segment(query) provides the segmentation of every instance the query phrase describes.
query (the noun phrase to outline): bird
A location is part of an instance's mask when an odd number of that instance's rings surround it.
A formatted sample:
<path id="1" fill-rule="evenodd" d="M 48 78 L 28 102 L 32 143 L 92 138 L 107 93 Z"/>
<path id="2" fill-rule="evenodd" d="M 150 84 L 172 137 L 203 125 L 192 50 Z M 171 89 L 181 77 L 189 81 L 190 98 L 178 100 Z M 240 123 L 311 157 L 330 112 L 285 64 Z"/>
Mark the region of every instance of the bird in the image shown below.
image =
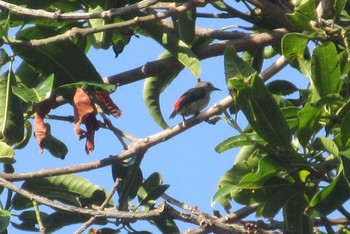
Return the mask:
<path id="1" fill-rule="evenodd" d="M 185 120 L 185 116 L 189 116 L 192 115 L 196 116 L 199 112 L 207 106 L 210 100 L 210 94 L 214 91 L 221 91 L 221 90 L 213 86 L 212 83 L 204 81 L 199 81 L 195 87 L 188 90 L 180 96 L 180 98 L 176 101 L 174 105 L 174 109 L 169 118 L 170 119 L 174 118 L 177 114 L 182 115 L 184 122 Z"/>

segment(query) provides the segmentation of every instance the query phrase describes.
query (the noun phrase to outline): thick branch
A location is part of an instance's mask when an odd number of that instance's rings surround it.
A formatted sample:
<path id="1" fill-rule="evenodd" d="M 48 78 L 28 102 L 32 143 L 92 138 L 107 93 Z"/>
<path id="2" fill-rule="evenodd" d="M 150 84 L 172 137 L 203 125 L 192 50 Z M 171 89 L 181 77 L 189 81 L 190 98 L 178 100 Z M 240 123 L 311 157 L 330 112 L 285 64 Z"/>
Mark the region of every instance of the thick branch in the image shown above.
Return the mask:
<path id="1" fill-rule="evenodd" d="M 195 52 L 199 59 L 204 59 L 216 56 L 222 55 L 227 46 L 231 45 L 235 46 L 237 51 L 242 51 L 249 48 L 250 49 L 258 48 L 279 43 L 284 34 L 288 31 L 284 29 L 277 29 L 273 31 L 268 33 L 252 34 L 246 37 L 235 40 L 231 40 L 229 41 L 216 43 L 206 47 L 199 49 Z M 119 86 L 131 83 L 152 76 L 162 75 L 175 70 L 181 69 L 183 66 L 177 59 L 172 57 L 172 58 L 165 59 L 148 62 L 144 65 L 134 69 L 121 73 L 104 78 L 104 83 L 119 84 Z"/>
<path id="2" fill-rule="evenodd" d="M 222 110 L 227 108 L 234 103 L 230 96 L 227 97 L 218 102 L 208 109 L 202 112 L 195 117 L 191 118 L 186 121 L 167 129 L 155 134 L 142 139 L 138 139 L 138 140 L 132 143 L 128 150 L 123 151 L 119 155 L 113 156 L 96 161 L 77 165 L 59 168 L 51 169 L 44 169 L 39 171 L 27 173 L 12 174 L 8 174 L 0 173 L 0 178 L 12 181 L 18 181 L 33 178 L 43 177 L 88 171 L 108 166 L 116 162 L 120 162 L 124 160 L 132 157 L 146 151 L 150 148 L 167 140 L 172 138 L 181 133 L 195 126 L 213 116 L 220 114 Z"/>

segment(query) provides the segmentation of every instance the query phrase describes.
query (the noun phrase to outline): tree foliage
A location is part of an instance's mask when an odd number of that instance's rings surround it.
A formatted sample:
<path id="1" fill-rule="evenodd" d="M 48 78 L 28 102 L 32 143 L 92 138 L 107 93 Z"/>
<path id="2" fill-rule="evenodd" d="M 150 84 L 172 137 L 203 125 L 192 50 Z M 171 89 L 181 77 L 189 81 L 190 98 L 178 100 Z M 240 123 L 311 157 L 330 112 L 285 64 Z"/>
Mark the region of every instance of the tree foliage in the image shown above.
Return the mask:
<path id="1" fill-rule="evenodd" d="M 276 230 L 286 233 L 312 233 L 316 226 L 324 226 L 329 233 L 336 224 L 340 233 L 350 232 L 342 222 L 349 223 L 350 214 L 343 207 L 350 197 L 350 149 L 349 56 L 350 52 L 349 27 L 350 4 L 344 0 L 329 1 L 299 0 L 290 1 L 242 0 L 234 2 L 197 0 L 160 2 L 156 0 L 130 1 L 91 0 L 51 1 L 32 1 L 13 0 L 0 2 L 1 67 L 3 72 L 0 76 L 0 161 L 4 166 L 4 172 L 0 176 L 1 192 L 9 191 L 7 198 L 0 202 L 0 233 L 5 233 L 10 222 L 15 228 L 29 231 L 52 232 L 74 223 L 83 223 L 80 233 L 92 224 L 105 225 L 100 229 L 91 228 L 89 233 L 117 233 L 123 230 L 133 232 L 132 222 L 147 220 L 164 233 L 176 233 L 180 231 L 175 221 L 183 221 L 198 225 L 186 233 L 228 232 L 247 233 Z M 222 217 L 211 215 L 189 207 L 165 194 L 168 186 L 157 171 L 144 179 L 140 165 L 148 149 L 206 120 L 212 123 L 226 120 L 228 128 L 233 128 L 234 135 L 219 143 L 215 149 L 218 153 L 241 147 L 232 166 L 220 179 L 211 204 L 220 203 L 229 214 Z M 33 133 L 41 151 L 47 150 L 55 157 L 64 159 L 69 150 L 62 141 L 51 134 L 50 125 L 44 121 L 54 107 L 73 104 L 75 117 L 63 116 L 58 119 L 74 122 L 74 131 L 79 139 L 86 139 L 85 151 L 87 155 L 95 149 L 94 134 L 101 128 L 112 131 L 125 147 L 123 152 L 100 161 L 64 168 L 58 168 L 29 173 L 14 173 L 16 151 L 26 147 Z M 188 69 L 198 81 L 201 75 L 200 60 L 223 56 L 228 96 L 206 111 L 190 119 L 182 126 L 169 127 L 161 111 L 160 96 L 184 68 Z M 122 112 L 110 96 L 119 86 L 127 85 L 145 78 L 143 94 L 146 106 L 155 122 L 165 130 L 148 137 L 147 141 L 130 136 L 115 127 L 106 115 L 120 117 Z M 117 58 L 127 46 L 131 46 L 130 39 L 135 36 L 149 37 L 164 48 L 157 61 L 150 61 L 142 67 L 104 78 L 98 73 L 86 54 L 92 50 L 113 50 Z M 97 169 L 111 165 L 115 186 L 110 192 L 73 173 Z M 207 29 L 197 27 L 196 18 L 207 17 L 209 22 L 215 18 L 240 19 L 243 25 L 233 32 L 230 27 Z M 287 63 L 300 72 L 308 83 L 306 88 L 300 88 L 287 77 L 282 80 L 268 81 L 272 76 L 284 69 Z M 256 223 L 252 221 L 236 222 L 252 213 L 259 217 L 272 219 L 280 212 L 283 216 L 283 223 Z M 237 112 L 242 112 L 249 124 L 243 128 L 236 119 Z M 327 218 L 333 211 L 340 211 L 341 217 L 335 221 Z M 232 211 L 233 202 L 246 206 L 241 211 Z M 21 223 L 11 221 L 13 210 L 20 212 L 18 219 Z M 50 213 L 40 211 L 42 204 L 54 208 Z M 13 181 L 23 181 L 19 188 Z M 21 62 L 15 68 L 14 60 Z M 178 212 L 177 205 L 185 211 Z M 129 146 L 124 139 L 132 142 Z"/>

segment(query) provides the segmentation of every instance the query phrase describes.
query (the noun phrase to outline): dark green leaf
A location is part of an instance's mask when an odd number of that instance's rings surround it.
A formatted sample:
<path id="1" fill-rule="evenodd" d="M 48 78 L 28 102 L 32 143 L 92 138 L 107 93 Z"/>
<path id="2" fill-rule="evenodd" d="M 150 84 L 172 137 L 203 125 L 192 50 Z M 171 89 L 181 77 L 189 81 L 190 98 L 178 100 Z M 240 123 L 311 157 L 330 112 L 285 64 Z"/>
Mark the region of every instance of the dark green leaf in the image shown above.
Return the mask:
<path id="1" fill-rule="evenodd" d="M 114 182 L 117 178 L 123 179 L 122 180 L 117 189 L 119 196 L 123 191 L 124 184 L 125 182 L 127 177 L 130 176 L 130 173 L 133 169 L 135 165 L 132 163 L 128 164 L 123 162 L 119 162 L 112 165 L 112 174 Z M 140 168 L 138 168 L 135 179 L 131 185 L 128 185 L 129 189 L 128 198 L 129 201 L 136 197 L 138 191 L 143 181 L 143 179 L 142 172 Z"/>
<path id="2" fill-rule="evenodd" d="M 343 117 L 341 125 L 341 134 L 342 144 L 345 146 L 350 146 L 350 123 L 350 112 L 349 112 Z"/>
<path id="3" fill-rule="evenodd" d="M 306 212 L 306 214 L 312 217 L 322 216 L 326 216 L 330 213 L 337 209 L 345 202 L 350 198 L 350 185 L 347 176 L 349 176 L 348 172 L 350 171 L 350 151 L 349 150 L 340 152 L 340 163 L 336 177 L 333 179 L 329 185 L 314 195 Z"/>
<path id="4" fill-rule="evenodd" d="M 306 103 L 303 109 L 299 111 L 298 115 L 299 119 L 298 133 L 298 137 L 299 141 L 302 146 L 306 146 L 311 137 L 315 134 L 320 127 L 319 122 L 320 119 L 322 114 L 323 108 L 321 107 L 314 106 L 309 103 Z"/>
<path id="5" fill-rule="evenodd" d="M 24 123 L 25 130 L 24 134 L 24 138 L 20 142 L 16 143 L 14 149 L 21 149 L 25 147 L 28 143 L 32 135 L 32 126 L 31 121 L 30 123 L 27 119 Z"/>
<path id="6" fill-rule="evenodd" d="M 44 146 L 45 150 L 46 149 L 55 157 L 62 159 L 64 159 L 67 153 L 68 153 L 68 149 L 64 143 L 58 139 L 54 137 L 51 133 L 51 128 L 49 124 L 45 124 L 47 128 L 46 132 L 46 136 Z"/>
<path id="7" fill-rule="evenodd" d="M 281 96 L 289 95 L 299 90 L 294 84 L 286 80 L 275 80 L 271 82 L 270 82 L 266 85 L 267 89 L 273 94 L 274 94 L 283 95 Z"/>
<path id="8" fill-rule="evenodd" d="M 104 199 L 108 194 L 102 188 L 92 183 L 86 179 L 72 174 L 68 174 L 70 175 L 54 176 L 45 178 L 31 179 L 27 180 L 23 183 L 22 188 L 32 192 L 40 196 L 43 196 L 53 200 L 58 200 L 64 203 L 77 206 L 81 205 L 78 199 L 85 198 L 94 198 L 95 192 L 104 192 Z M 25 209 L 32 206 L 32 202 L 28 198 L 24 198 L 22 195 L 16 194 L 13 199 L 13 208 L 17 210 Z M 89 201 L 93 204 L 101 204 L 103 201 L 103 197 L 102 199 Z M 112 205 L 112 201 L 109 203 Z"/>
<path id="9" fill-rule="evenodd" d="M 315 48 L 312 57 L 311 65 L 312 71 L 311 76 L 320 97 L 323 97 L 329 94 L 335 94 L 339 93 L 342 84 L 340 66 L 339 61 L 339 57 L 335 46 L 332 42 L 328 42 Z"/>
<path id="10" fill-rule="evenodd" d="M 163 233 L 180 233 L 180 231 L 173 219 L 169 218 L 161 217 L 152 220 L 160 231 Z"/>
<path id="11" fill-rule="evenodd" d="M 52 233 L 66 226 L 74 224 L 84 223 L 90 219 L 90 216 L 72 212 L 62 211 L 57 211 L 43 218 L 43 224 L 47 233 Z M 105 218 L 97 218 L 94 223 L 95 224 L 101 224 L 105 225 L 107 222 Z"/>
<path id="12" fill-rule="evenodd" d="M 3 139 L 10 145 L 15 144 L 23 140 L 24 134 L 24 122 L 22 106 L 17 96 L 12 93 L 11 87 L 15 82 L 14 75 L 11 73 L 6 73 L 0 76 L 0 134 Z"/>
<path id="13" fill-rule="evenodd" d="M 10 211 L 6 210 L 0 210 L 0 233 L 4 232 L 7 228 L 10 222 L 10 218 L 11 214 Z"/>
<path id="14" fill-rule="evenodd" d="M 331 154 L 332 154 L 337 157 L 339 156 L 339 151 L 337 146 L 334 141 L 326 137 L 320 137 L 316 138 L 313 144 L 316 150 L 320 150 L 325 151 Z"/>
<path id="15" fill-rule="evenodd" d="M 55 76 L 55 87 L 65 84 L 83 81 L 90 82 L 102 83 L 101 77 L 83 51 L 76 45 L 72 42 L 68 40 L 30 48 L 17 44 L 12 44 L 12 49 L 27 63 L 43 73 L 46 76 L 53 73 Z M 55 35 L 57 33 L 51 29 L 40 27 L 33 27 L 21 31 L 17 38 L 22 40 L 39 39 Z"/>

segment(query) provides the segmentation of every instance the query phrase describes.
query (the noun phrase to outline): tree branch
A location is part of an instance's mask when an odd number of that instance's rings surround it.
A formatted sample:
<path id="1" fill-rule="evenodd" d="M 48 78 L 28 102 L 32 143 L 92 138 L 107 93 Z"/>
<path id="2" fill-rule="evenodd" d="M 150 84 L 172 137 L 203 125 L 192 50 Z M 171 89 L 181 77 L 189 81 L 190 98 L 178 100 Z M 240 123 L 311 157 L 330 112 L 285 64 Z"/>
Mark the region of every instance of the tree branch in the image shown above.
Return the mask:
<path id="1" fill-rule="evenodd" d="M 253 49 L 275 44 L 279 43 L 284 34 L 288 31 L 284 29 L 277 29 L 271 32 L 256 34 L 252 34 L 246 37 L 240 39 L 223 42 L 216 43 L 206 47 L 196 50 L 195 53 L 200 60 L 221 55 L 223 55 L 224 51 L 228 45 L 233 45 L 237 51 L 242 51 L 248 48 Z M 177 70 L 183 68 L 183 66 L 176 58 L 173 57 L 165 59 L 148 62 L 144 65 L 137 68 L 104 78 L 104 82 L 112 84 L 125 85 L 136 81 L 141 80 L 147 77 L 154 76 L 163 75 L 171 71 Z"/>
<path id="2" fill-rule="evenodd" d="M 204 0 L 190 0 L 189 2 L 183 5 L 177 7 L 168 11 L 162 12 L 140 17 L 136 17 L 130 20 L 126 20 L 122 22 L 108 24 L 97 27 L 85 28 L 73 28 L 65 32 L 65 33 L 43 39 L 35 39 L 27 41 L 15 40 L 11 40 L 7 43 L 31 47 L 45 45 L 56 42 L 60 41 L 69 40 L 73 38 L 81 36 L 85 36 L 99 32 L 112 30 L 120 28 L 124 28 L 151 21 L 163 19 L 171 16 L 177 14 L 184 12 L 198 5 L 205 4 Z"/>
<path id="3" fill-rule="evenodd" d="M 221 114 L 221 110 L 227 108 L 233 104 L 232 96 L 227 96 L 227 97 L 218 102 L 208 109 L 200 113 L 196 116 L 191 118 L 172 127 L 150 136 L 143 138 L 139 139 L 131 144 L 128 150 L 126 150 L 115 156 L 111 156 L 97 161 L 65 167 L 60 168 L 46 169 L 41 170 L 33 172 L 25 173 L 20 173 L 8 174 L 0 173 L 0 178 L 12 181 L 19 181 L 31 178 L 45 177 L 79 172 L 88 171 L 108 166 L 114 163 L 119 162 L 132 157 L 146 151 L 150 148 L 167 140 L 172 138 L 181 133 L 195 126 L 213 116 Z"/>
<path id="4" fill-rule="evenodd" d="M 80 20 L 97 18 L 106 19 L 111 19 L 120 16 L 134 13 L 142 9 L 154 4 L 158 2 L 158 0 L 144 0 L 137 3 L 127 6 L 119 8 L 115 8 L 108 10 L 100 12 L 88 13 L 60 13 L 59 10 L 55 12 L 50 12 L 40 9 L 32 9 L 20 6 L 3 1 L 0 1 L 0 8 L 6 9 L 16 14 L 33 17 L 50 19 L 63 21 L 64 20 Z"/>

